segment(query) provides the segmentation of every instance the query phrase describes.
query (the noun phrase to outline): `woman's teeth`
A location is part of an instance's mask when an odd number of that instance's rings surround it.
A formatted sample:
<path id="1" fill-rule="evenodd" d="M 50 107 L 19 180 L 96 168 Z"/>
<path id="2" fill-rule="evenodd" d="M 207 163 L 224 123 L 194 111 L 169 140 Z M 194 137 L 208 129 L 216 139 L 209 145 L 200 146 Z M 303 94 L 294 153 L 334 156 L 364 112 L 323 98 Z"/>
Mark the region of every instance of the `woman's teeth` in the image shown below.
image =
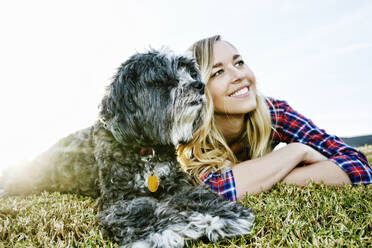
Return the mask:
<path id="1" fill-rule="evenodd" d="M 240 90 L 230 95 L 230 96 L 234 97 L 232 96 L 239 96 L 247 93 L 248 91 L 248 87 L 245 87 Z"/>

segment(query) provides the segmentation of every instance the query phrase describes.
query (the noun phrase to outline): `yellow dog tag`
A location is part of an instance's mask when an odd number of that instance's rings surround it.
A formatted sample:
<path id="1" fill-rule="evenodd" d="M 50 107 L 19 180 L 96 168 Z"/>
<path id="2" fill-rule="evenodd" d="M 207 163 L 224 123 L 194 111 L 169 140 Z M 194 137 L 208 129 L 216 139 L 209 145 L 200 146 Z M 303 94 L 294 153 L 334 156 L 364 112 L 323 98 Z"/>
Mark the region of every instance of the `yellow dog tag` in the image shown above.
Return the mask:
<path id="1" fill-rule="evenodd" d="M 156 174 L 152 173 L 148 176 L 147 180 L 147 184 L 148 188 L 151 192 L 156 192 L 158 188 L 159 183 Z"/>

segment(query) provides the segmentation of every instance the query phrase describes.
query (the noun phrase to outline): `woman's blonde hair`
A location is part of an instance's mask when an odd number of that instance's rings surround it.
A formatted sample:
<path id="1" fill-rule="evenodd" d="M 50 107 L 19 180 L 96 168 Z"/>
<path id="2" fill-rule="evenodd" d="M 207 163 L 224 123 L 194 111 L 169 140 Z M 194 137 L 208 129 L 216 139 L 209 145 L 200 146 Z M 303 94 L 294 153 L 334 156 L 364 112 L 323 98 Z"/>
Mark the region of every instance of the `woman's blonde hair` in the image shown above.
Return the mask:
<path id="1" fill-rule="evenodd" d="M 186 145 L 178 145 L 177 150 L 178 160 L 183 170 L 193 176 L 200 183 L 200 176 L 210 172 L 222 172 L 231 167 L 225 162 L 228 160 L 235 164 L 238 160 L 228 145 L 225 139 L 215 123 L 213 101 L 207 87 L 205 91 L 207 99 L 204 122 L 197 132 L 194 135 L 194 139 Z M 256 109 L 246 114 L 246 127 L 241 139 L 249 149 L 249 154 L 251 159 L 263 156 L 272 150 L 270 143 L 270 136 L 272 128 L 270 114 L 264 96 L 257 92 L 256 97 L 257 105 Z M 213 64 L 213 47 L 215 42 L 222 40 L 220 35 L 215 36 L 200 40 L 195 43 L 188 49 L 192 54 L 199 66 L 203 82 L 208 83 L 211 75 Z"/>

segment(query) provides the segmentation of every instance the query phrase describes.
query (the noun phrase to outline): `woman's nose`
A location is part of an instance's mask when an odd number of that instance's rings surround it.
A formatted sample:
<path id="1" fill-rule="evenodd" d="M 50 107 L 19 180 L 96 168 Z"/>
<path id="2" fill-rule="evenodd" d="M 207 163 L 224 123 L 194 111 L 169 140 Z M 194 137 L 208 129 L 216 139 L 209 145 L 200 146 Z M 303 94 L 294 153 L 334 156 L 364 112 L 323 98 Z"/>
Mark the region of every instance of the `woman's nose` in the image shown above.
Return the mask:
<path id="1" fill-rule="evenodd" d="M 240 83 L 243 78 L 244 78 L 244 73 L 240 70 L 234 66 L 233 65 L 230 69 L 231 73 L 231 82 L 234 83 Z"/>

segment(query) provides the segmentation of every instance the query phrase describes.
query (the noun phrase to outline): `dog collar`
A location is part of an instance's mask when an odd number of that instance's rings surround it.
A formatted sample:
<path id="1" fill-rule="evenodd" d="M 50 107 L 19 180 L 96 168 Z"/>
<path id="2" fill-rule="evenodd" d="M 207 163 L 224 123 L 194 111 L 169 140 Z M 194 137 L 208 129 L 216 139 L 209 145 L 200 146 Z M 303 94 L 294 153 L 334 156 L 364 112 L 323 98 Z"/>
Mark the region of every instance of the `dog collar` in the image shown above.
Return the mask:
<path id="1" fill-rule="evenodd" d="M 140 155 L 143 156 L 150 155 L 154 155 L 155 153 L 155 151 L 151 148 L 153 147 L 141 147 L 140 150 Z"/>
<path id="2" fill-rule="evenodd" d="M 157 191 L 159 184 L 159 180 L 155 172 L 152 172 L 147 176 L 146 181 L 147 188 L 153 193 Z M 154 148 L 153 150 L 152 147 L 141 147 L 140 150 L 140 155 L 143 156 L 151 156 L 147 159 L 146 159 L 148 163 L 151 163 L 151 159 L 155 154 Z"/>

